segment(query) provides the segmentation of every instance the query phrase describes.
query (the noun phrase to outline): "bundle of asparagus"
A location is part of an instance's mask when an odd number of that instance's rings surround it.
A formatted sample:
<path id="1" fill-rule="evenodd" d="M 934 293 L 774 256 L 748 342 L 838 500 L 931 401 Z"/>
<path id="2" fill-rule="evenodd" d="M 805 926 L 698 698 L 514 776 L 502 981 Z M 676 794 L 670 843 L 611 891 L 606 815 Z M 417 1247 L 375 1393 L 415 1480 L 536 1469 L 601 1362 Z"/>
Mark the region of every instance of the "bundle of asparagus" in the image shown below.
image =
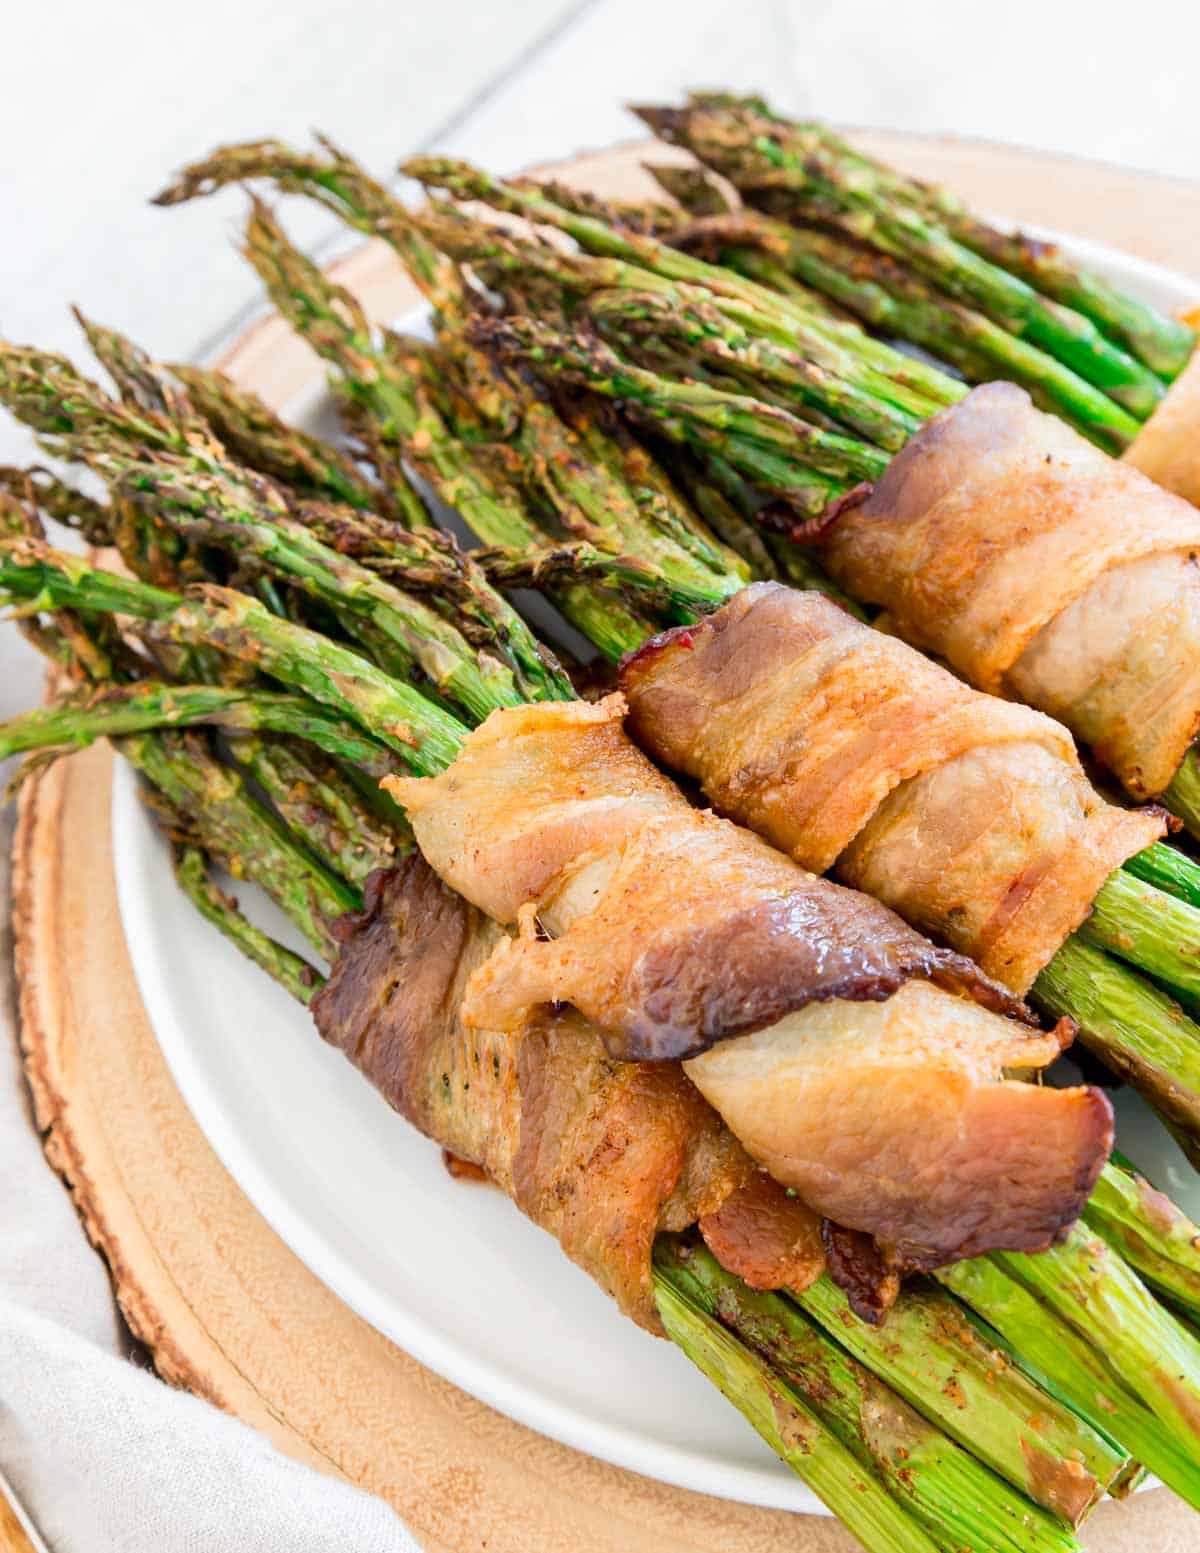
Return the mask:
<path id="1" fill-rule="evenodd" d="M 1200 928 L 1175 874 L 1200 878 L 1193 866 L 1167 847 L 1151 846 L 1105 885 L 1082 932 L 1067 942 L 1039 978 L 1035 994 L 1046 1011 L 1078 1020 L 1084 1041 L 1159 1106 L 1188 1150 L 1195 1154 L 1200 1104 L 1200 1031 L 1172 997 L 1193 998 L 1192 946 Z M 580 296 L 595 311 L 632 267 L 631 260 L 573 255 L 483 227 L 465 215 L 445 210 L 418 228 L 414 217 L 339 152 L 321 160 L 264 143 L 217 153 L 187 172 L 164 199 L 212 189 L 237 176 L 269 176 L 286 188 L 315 193 L 366 230 L 380 231 L 410 266 L 414 243 L 427 255 L 432 235 L 483 270 L 490 284 L 503 291 L 515 274 L 521 287 L 532 270 L 540 287 L 553 282 L 561 301 Z M 247 252 L 283 312 L 334 365 L 345 396 L 354 396 L 360 415 L 388 425 L 389 402 L 375 387 L 383 373 L 437 376 L 445 403 L 468 399 L 467 381 L 454 365 L 477 339 L 511 338 L 514 320 L 489 318 L 479 308 L 460 308 L 456 318 L 469 337 L 451 355 L 424 348 L 417 367 L 386 340 L 370 349 L 360 319 L 352 350 L 336 323 L 337 299 L 328 282 L 289 245 L 275 220 L 258 204 L 252 214 Z M 658 427 L 688 427 L 681 440 L 736 460 L 747 456 L 761 479 L 764 458 L 785 464 L 794 449 L 786 413 L 691 382 L 670 386 L 670 407 L 653 400 Z M 592 409 L 585 446 L 603 480 L 608 508 L 624 514 L 618 540 L 636 552 L 637 567 L 603 551 L 584 556 L 575 545 L 553 551 L 557 567 L 594 567 L 627 597 L 639 597 L 647 613 L 669 592 L 683 619 L 716 603 L 693 600 L 690 611 L 666 574 L 654 578 L 650 536 L 639 535 L 637 489 Z M 667 247 L 555 206 L 542 192 L 503 188 L 474 174 L 467 192 L 482 193 L 508 209 L 562 210 L 563 227 L 594 249 L 613 247 L 659 264 L 698 263 Z M 494 430 L 519 427 L 528 389 L 490 364 Z M 604 349 L 596 340 L 555 334 L 541 364 L 555 375 L 572 370 L 581 356 L 593 367 Z M 584 372 L 588 384 L 627 399 L 646 375 L 621 364 L 618 383 Z M 768 431 L 754 444 L 718 423 L 729 408 Z M 533 581 L 547 560 L 544 535 L 526 546 L 523 572 L 505 575 Z M 749 346 L 756 373 L 767 350 L 785 372 L 791 357 L 763 335 Z M 727 329 L 715 301 L 725 299 L 714 283 L 700 315 Z M 746 304 L 735 276 L 732 285 L 738 317 L 761 316 Z M 597 648 L 612 653 L 614 633 L 590 631 Z M 509 486 L 514 504 L 530 489 L 527 483 Z M 741 568 L 725 573 L 730 591 L 740 584 Z M 460 445 L 468 458 L 477 450 L 465 438 Z M 665 278 L 666 291 L 674 296 L 679 282 Z M 443 317 L 441 338 L 453 332 Z M 553 412 L 543 403 L 542 425 Z M 640 644 L 622 639 L 625 651 Z"/>
<path id="2" fill-rule="evenodd" d="M 1035 1366 L 1013 1361 L 947 1297 L 930 1290 L 900 1299 L 883 1343 L 864 1336 L 827 1280 L 808 1291 L 802 1308 L 783 1296 L 755 1295 L 691 1242 L 663 1240 L 656 1260 L 655 1295 L 668 1333 L 871 1549 L 1070 1549 L 1070 1530 L 1104 1488 L 1123 1493 L 1136 1481 L 1136 1458 L 1200 1505 L 1200 1448 L 1179 1404 L 1179 1386 L 1200 1385 L 1200 1352 L 1114 1255 L 1096 1272 L 1097 1240 L 1081 1236 L 1061 1252 L 1079 1282 L 1084 1320 L 1103 1338 L 1094 1351 L 1070 1333 L 1041 1292 L 1017 1299 L 994 1259 L 977 1275 L 986 1292 L 970 1296 L 1017 1351 L 1024 1333 L 1046 1348 Z M 254 929 L 214 883 L 209 860 L 262 885 L 300 928 L 320 958 L 332 953 L 332 922 L 357 900 L 364 868 L 385 865 L 409 844 L 403 830 L 381 822 L 352 784 L 313 781 L 325 758 L 374 768 L 395 749 L 416 771 L 436 766 L 451 719 L 357 653 L 214 583 L 189 600 L 58 555 L 27 531 L 4 545 L 4 585 L 91 688 L 20 723 L 26 750 L 44 739 L 60 750 L 109 731 L 151 780 L 168 826 L 179 836 L 179 879 L 205 916 L 303 1002 L 322 984 L 321 971 Z M 1154 1214 L 1139 1211 L 1136 1186 L 1124 1199 L 1142 1256 L 1183 1289 L 1194 1259 Z M 188 686 L 138 679 L 178 648 L 209 649 L 238 683 Z M 267 754 L 255 773 L 284 772 L 266 807 L 191 724 L 224 728 L 239 766 L 247 736 Z M 1173 1351 L 1184 1378 L 1146 1384 L 1138 1334 Z M 98 667 L 114 610 L 123 621 L 121 661 Z M 293 687 L 289 694 L 244 681 L 245 663 Z M 96 654 L 75 651 L 81 635 L 91 637 Z M 1143 1326 L 1128 1335 L 1124 1324 L 1135 1310 Z M 997 1310 L 996 1284 L 1009 1291 L 1008 1305 Z"/>
<path id="3" fill-rule="evenodd" d="M 781 499 L 758 516 L 779 521 L 793 536 L 813 538 L 814 526 L 796 525 L 794 515 L 820 517 L 819 533 L 846 505 L 839 499 L 879 477 L 881 460 L 903 428 L 870 431 L 857 407 L 842 408 L 826 384 L 819 405 L 813 403 L 812 368 L 839 376 L 839 388 L 854 381 L 844 362 L 821 356 L 810 338 L 813 313 L 807 302 L 671 246 L 662 239 L 600 218 L 596 201 L 580 201 L 565 190 L 503 183 L 465 164 L 425 156 L 404 165 L 427 184 L 558 229 L 575 239 L 585 254 L 561 257 L 457 214 L 439 213 L 431 231 L 493 286 L 508 291 L 511 316 L 474 321 L 473 337 L 534 368 L 547 381 L 580 384 L 615 401 L 661 435 L 724 461 L 758 492 Z M 1200 834 L 1200 767 L 1189 741 L 1199 691 L 1166 684 L 1173 663 L 1152 688 L 1162 704 L 1180 708 L 1176 727 L 1146 732 L 1150 756 L 1120 748 L 1118 731 L 1131 721 L 1137 674 L 1153 673 L 1132 647 L 1109 666 L 1126 699 L 1100 696 L 1101 714 L 1084 695 L 1078 706 L 1039 681 L 1014 683 L 1008 691 L 1064 720 L 1137 795 L 1157 797 Z M 1062 366 L 1048 357 L 1035 367 L 1004 365 L 1105 447 L 1124 447 L 1138 423 L 1094 382 L 1059 383 L 1054 396 L 1045 391 Z M 1127 524 L 1123 542 L 1132 557 L 1153 549 L 1169 572 L 1168 553 L 1181 565 L 1194 540 L 1194 512 L 1120 465 L 1097 462 L 1097 477 L 1126 487 L 1122 512 L 1175 501 L 1175 535 L 1169 539 L 1150 517 Z M 878 581 L 873 590 L 834 556 L 838 579 L 865 599 L 894 609 L 904 570 L 864 567 Z M 844 353 L 875 361 L 885 346 L 838 320 L 817 313 L 824 336 L 836 333 Z M 963 396 L 962 384 L 922 362 L 920 391 L 948 405 Z M 1190 572 L 1159 583 L 1184 630 L 1191 616 Z M 1075 488 L 1079 501 L 1100 504 L 1082 467 Z M 1062 470 L 1072 464 L 1071 448 L 1051 448 L 1051 461 Z M 1078 626 L 1063 626 L 1063 643 L 1081 651 Z M 931 644 L 970 679 L 974 673 L 938 643 Z M 906 358 L 894 354 L 889 370 L 898 382 Z M 885 406 L 889 395 L 873 382 L 866 391 Z M 554 307 L 544 305 L 550 277 L 556 287 Z M 1128 633 L 1135 640 L 1145 624 L 1129 618 Z M 519 283 L 527 271 L 538 276 L 536 288 Z M 942 600 L 940 613 L 954 619 L 951 602 Z M 1075 593 L 1089 598 L 1086 576 Z"/>
<path id="4" fill-rule="evenodd" d="M 831 230 L 839 241 L 823 253 L 833 270 L 851 274 L 863 252 L 901 261 L 876 271 L 868 258 L 859 273 L 876 278 L 885 292 L 891 292 L 896 267 L 914 279 L 932 317 L 957 300 L 979 309 L 1015 339 L 1025 339 L 1109 394 L 1142 421 L 1162 399 L 1162 386 L 1183 371 L 1195 344 L 1195 332 L 1071 262 L 1059 249 L 1021 234 L 1004 232 L 976 216 L 950 191 L 908 178 L 857 150 L 822 124 L 783 119 L 759 99 L 700 93 L 681 108 L 641 107 L 634 110 L 660 137 L 691 150 L 702 163 L 726 177 L 751 206 L 783 221 Z M 787 255 L 784 267 L 804 280 Z M 857 311 L 852 295 L 837 300 Z M 826 288 L 814 270 L 808 283 Z"/>
<path id="5" fill-rule="evenodd" d="M 514 699 L 569 694 L 568 682 L 466 558 L 431 539 L 401 459 L 452 501 L 485 497 L 468 521 L 494 548 L 482 558 L 498 577 L 545 579 L 610 657 L 639 644 L 649 628 L 715 607 L 756 568 L 799 566 L 788 547 L 768 548 L 745 528 L 736 458 L 777 466 L 735 425 L 714 459 L 691 429 L 721 419 L 706 395 L 680 409 L 689 453 L 672 457 L 672 476 L 595 403 L 554 403 L 478 349 L 468 309 L 440 311 L 437 348 L 373 337 L 351 305 L 278 245 L 278 231 L 260 210 L 255 243 L 287 309 L 336 364 L 376 478 L 292 432 L 218 378 L 191 374 L 191 397 L 172 398 L 171 379 L 113 337 L 92 330 L 125 393 L 120 406 L 57 363 L 6 351 L 0 391 L 63 455 L 84 457 L 110 484 L 112 507 L 103 511 L 39 477 L 42 508 L 119 547 L 137 582 L 53 552 L 12 509 L 0 580 L 38 641 L 91 687 L 6 729 L 8 751 L 62 750 L 110 733 L 149 776 L 179 847 L 179 878 L 202 912 L 304 1002 L 322 981 L 319 969 L 255 931 L 213 883 L 210 859 L 267 888 L 323 958 L 334 952 L 332 921 L 355 904 L 365 875 L 409 845 L 402 819 L 363 777 L 397 761 L 419 775 L 452 759 L 463 725 Z M 1200 1505 L 1193 1394 L 1200 1383 L 1200 1348 L 1130 1269 L 1130 1263 L 1178 1309 L 1195 1310 L 1195 1233 L 1134 1178 L 1109 1168 L 1088 1209 L 1089 1225 L 1044 1259 L 994 1256 L 946 1271 L 950 1294 L 926 1288 L 901 1297 L 879 1342 L 825 1279 L 797 1298 L 754 1294 L 688 1240 L 660 1242 L 655 1294 L 666 1329 L 871 1548 L 1073 1547 L 1069 1531 L 1103 1489 L 1128 1490 L 1140 1460 Z M 1177 1009 L 1102 948 L 1095 951 L 1119 994 L 1148 1011 L 1152 1049 L 1191 1027 Z M 1127 931 L 1117 883 L 1109 929 L 1118 953 L 1170 967 L 1172 950 L 1135 916 Z M 1186 903 L 1200 895 L 1187 860 L 1156 846 L 1134 866 Z M 889 382 L 887 404 L 916 415 L 922 377 L 869 350 L 863 358 Z M 376 203 L 355 220 L 407 243 L 415 226 Z M 853 335 L 821 313 L 823 338 L 841 345 Z M 206 728 L 223 729 L 233 760 L 218 758 Z M 1144 1038 L 1115 1020 L 1114 1049 Z M 844 454 L 833 430 L 820 452 L 831 463 Z M 424 249 L 425 276 L 454 273 Z M 578 486 L 589 462 L 605 484 Z"/>

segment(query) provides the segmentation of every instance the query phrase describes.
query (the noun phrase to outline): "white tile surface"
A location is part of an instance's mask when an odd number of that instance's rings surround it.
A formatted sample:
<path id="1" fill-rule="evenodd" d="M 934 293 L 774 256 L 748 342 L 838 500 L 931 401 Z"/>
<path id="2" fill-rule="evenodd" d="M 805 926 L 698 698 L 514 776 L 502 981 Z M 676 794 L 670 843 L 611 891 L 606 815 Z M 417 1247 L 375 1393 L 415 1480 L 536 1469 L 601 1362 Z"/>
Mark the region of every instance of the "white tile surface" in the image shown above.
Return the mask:
<path id="1" fill-rule="evenodd" d="M 0 331 L 74 353 L 79 342 L 65 305 L 73 299 L 168 357 L 200 348 L 257 295 L 254 281 L 233 248 L 239 205 L 234 196 L 162 213 L 145 199 L 178 164 L 223 140 L 270 134 L 299 139 L 318 125 L 383 172 L 405 151 L 433 144 L 507 169 L 638 133 L 621 103 L 703 83 L 762 88 L 783 106 L 853 123 L 971 133 L 1101 157 L 1185 176 L 1200 177 L 1200 113 L 1196 113 L 1200 0 L 805 0 L 422 0 L 263 3 L 259 0 L 27 0 L 4 7 L 0 46 Z M 288 225 L 305 243 L 329 243 L 330 225 L 294 201 Z M 28 676 L 0 673 L 0 710 L 29 697 Z M 5 421 L 0 424 L 0 460 L 28 456 L 24 436 Z M 16 666 L 18 650 L 9 631 L 0 636 L 0 664 Z"/>

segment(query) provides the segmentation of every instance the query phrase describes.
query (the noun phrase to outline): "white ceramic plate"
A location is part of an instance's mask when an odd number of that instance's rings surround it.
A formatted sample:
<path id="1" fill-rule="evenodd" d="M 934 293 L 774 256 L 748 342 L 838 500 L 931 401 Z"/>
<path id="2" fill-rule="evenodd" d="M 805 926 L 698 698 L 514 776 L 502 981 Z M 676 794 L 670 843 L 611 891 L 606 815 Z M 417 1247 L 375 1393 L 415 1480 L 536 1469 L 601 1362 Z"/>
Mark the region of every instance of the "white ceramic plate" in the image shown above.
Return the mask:
<path id="1" fill-rule="evenodd" d="M 607 1297 L 497 1191 L 451 1180 L 435 1147 L 398 1119 L 341 1055 L 321 1043 L 306 1013 L 197 916 L 174 884 L 165 844 L 139 798 L 130 769 L 119 763 L 113 803 L 114 851 L 121 912 L 141 995 L 178 1087 L 216 1153 L 263 1216 L 299 1257 L 353 1309 L 422 1363 L 506 1414 L 575 1448 L 663 1481 L 718 1496 L 809 1513 L 824 1509 L 671 1344 L 653 1339 L 620 1316 Z M 1119 1095 L 1119 1141 L 1141 1165 L 1200 1217 L 1200 1186 L 1171 1141 L 1137 1096 Z M 1180 276 L 1090 242 L 1061 239 L 1069 253 L 1165 310 L 1196 301 L 1196 287 Z M 280 938 L 296 942 L 291 929 L 255 889 L 239 888 L 245 906 Z M 292 407 L 292 419 L 311 424 L 319 418 L 326 395 L 315 364 L 313 389 Z"/>

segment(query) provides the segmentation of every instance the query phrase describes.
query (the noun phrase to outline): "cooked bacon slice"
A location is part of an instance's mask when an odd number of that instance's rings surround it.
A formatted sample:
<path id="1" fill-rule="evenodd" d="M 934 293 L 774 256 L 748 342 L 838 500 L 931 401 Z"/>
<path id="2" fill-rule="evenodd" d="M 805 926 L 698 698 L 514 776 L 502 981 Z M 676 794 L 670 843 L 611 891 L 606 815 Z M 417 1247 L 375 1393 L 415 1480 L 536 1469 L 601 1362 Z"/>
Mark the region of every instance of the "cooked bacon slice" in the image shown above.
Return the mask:
<path id="1" fill-rule="evenodd" d="M 912 980 L 884 1003 L 815 1005 L 768 1030 L 718 1046 L 684 1065 L 688 1074 L 749 1150 L 775 1178 L 839 1225 L 868 1232 L 899 1266 L 929 1268 L 991 1249 L 1044 1249 L 1081 1211 L 1112 1141 L 1112 1109 L 1099 1090 L 1082 1088 L 1062 1090 L 1001 1078 L 1005 1070 L 1042 1067 L 1059 1054 L 1056 1036 L 1032 1037 L 963 999 L 949 999 L 927 983 Z"/>
<path id="2" fill-rule="evenodd" d="M 619 782 L 595 766 L 610 756 L 623 708 L 619 696 L 588 709 L 548 704 L 493 714 L 442 776 L 390 780 L 432 865 L 469 898 L 477 895 L 521 920 L 521 938 L 503 942 L 468 981 L 462 1013 L 469 1024 L 516 1031 L 548 1004 L 570 1003 L 598 1027 L 612 1052 L 625 1058 L 693 1055 L 686 1069 L 755 1158 L 818 1213 L 877 1237 L 889 1254 L 910 1264 L 933 1265 L 994 1245 L 1041 1248 L 1075 1218 L 1111 1144 L 1111 1110 L 1098 1090 L 1059 1091 L 1000 1081 L 1003 1068 L 1039 1069 L 1058 1054 L 1058 1043 L 996 1013 L 1023 1014 L 1022 1006 L 958 954 L 936 948 L 879 903 L 813 876 L 749 833 L 672 797 L 644 758 L 621 752 Z M 501 864 L 508 861 L 543 892 L 524 902 Z M 579 808 L 592 820 L 602 808 L 603 825 L 575 836 L 568 817 Z M 519 861 L 522 833 L 538 861 Z"/>
<path id="3" fill-rule="evenodd" d="M 899 635 L 939 655 L 978 688 L 1027 700 L 1060 719 L 1091 745 L 1135 796 L 1155 796 L 1169 783 L 1200 725 L 1200 511 L 1126 464 L 1109 458 L 1058 419 L 1035 409 L 1027 393 L 1009 383 L 982 386 L 929 422 L 901 451 L 866 499 L 845 504 L 825 530 L 825 557 L 831 572 L 857 597 L 884 606 Z"/>
<path id="4" fill-rule="evenodd" d="M 962 956 L 934 946 L 879 903 L 809 874 L 748 831 L 690 807 L 628 739 L 622 730 L 624 699 L 613 695 L 598 705 L 546 703 L 494 713 L 468 737 L 451 767 L 433 779 L 387 778 L 387 787 L 408 810 L 421 849 L 443 879 L 476 905 L 508 923 L 523 918 L 522 936 L 502 943 L 470 980 L 463 1007 L 468 1022 L 507 1031 L 519 1028 L 528 1010 L 542 1004 L 570 1002 L 601 1030 L 612 1055 L 628 1061 L 681 1058 L 734 1035 L 764 1027 L 814 1001 L 884 999 L 913 977 L 927 978 L 1003 1012 L 1018 1013 L 1021 1006 Z M 536 936 L 534 916 L 557 938 Z"/>
<path id="5" fill-rule="evenodd" d="M 821 1220 L 797 1195 L 791 1194 L 765 1171 L 759 1171 L 743 1186 L 728 1196 L 718 1209 L 699 1218 L 699 1229 L 706 1243 L 721 1264 L 755 1289 L 785 1288 L 800 1292 L 814 1283 L 826 1266 Z"/>
<path id="6" fill-rule="evenodd" d="M 1139 469 L 1158 484 L 1200 506 L 1200 351 L 1195 351 L 1187 365 L 1123 455 L 1124 460 Z M 1195 328 L 1200 317 L 1190 319 Z"/>
<path id="7" fill-rule="evenodd" d="M 329 979 L 311 1005 L 320 1033 L 349 1057 L 398 1111 L 457 1157 L 480 1167 L 636 1320 L 652 1331 L 660 1331 L 650 1279 L 650 1248 L 658 1230 L 680 1230 L 719 1210 L 727 1198 L 760 1173 L 677 1064 L 621 1064 L 610 1061 L 596 1036 L 575 1018 L 549 1016 L 534 1023 L 520 1040 L 465 1026 L 457 1015 L 462 986 L 471 969 L 490 953 L 504 932 L 444 886 L 418 855 L 369 880 L 364 909 L 340 923 L 341 951 Z M 761 1264 L 778 1250 L 774 1234 L 756 1257 Z"/>
<path id="8" fill-rule="evenodd" d="M 1037 711 L 975 691 L 903 642 L 866 626 L 820 594 L 760 582 L 698 624 L 663 633 L 630 657 L 621 669 L 632 734 L 654 757 L 692 777 L 720 810 L 760 833 L 805 866 L 823 872 L 835 864 L 841 880 L 876 897 L 917 926 L 973 957 L 986 972 L 1022 994 L 1083 918 L 1108 874 L 1165 831 L 1160 812 L 1121 810 L 1103 801 L 1086 780 L 1067 731 Z"/>

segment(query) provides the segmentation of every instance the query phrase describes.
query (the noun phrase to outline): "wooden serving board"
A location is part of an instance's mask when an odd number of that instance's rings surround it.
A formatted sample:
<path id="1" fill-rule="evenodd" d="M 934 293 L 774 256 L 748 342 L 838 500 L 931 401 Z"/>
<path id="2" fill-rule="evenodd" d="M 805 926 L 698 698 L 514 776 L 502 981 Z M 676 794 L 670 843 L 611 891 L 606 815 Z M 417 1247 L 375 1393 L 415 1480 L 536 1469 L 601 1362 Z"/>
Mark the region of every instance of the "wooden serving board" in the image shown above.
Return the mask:
<path id="1" fill-rule="evenodd" d="M 101 746 L 58 763 L 23 789 L 14 854 L 14 914 L 23 1050 L 47 1157 L 71 1191 L 86 1232 L 108 1261 L 121 1309 L 167 1381 L 195 1391 L 259 1429 L 285 1452 L 386 1498 L 430 1553 L 795 1553 L 845 1553 L 855 1542 L 832 1521 L 743 1506 L 664 1486 L 572 1451 L 513 1423 L 427 1371 L 351 1312 L 279 1240 L 240 1191 L 207 1144 L 171 1080 L 138 996 L 116 904 L 110 833 L 111 753 Z M 985 209 L 1096 238 L 1200 277 L 1200 187 L 1075 160 L 962 140 L 867 135 L 864 143 L 921 176 L 943 179 Z M 1109 1553 L 1184 1553 L 1200 1544 L 1200 1519 L 1163 1491 L 1102 1507 L 1084 1532 L 1086 1546 Z M 221 365 L 275 406 L 283 406 L 323 370 L 309 350 L 274 316 L 251 328 L 226 352 Z M 385 247 L 369 243 L 333 268 L 378 319 L 395 318 L 417 298 Z M 577 157 L 557 174 L 613 194 L 635 191 L 645 145 Z"/>

